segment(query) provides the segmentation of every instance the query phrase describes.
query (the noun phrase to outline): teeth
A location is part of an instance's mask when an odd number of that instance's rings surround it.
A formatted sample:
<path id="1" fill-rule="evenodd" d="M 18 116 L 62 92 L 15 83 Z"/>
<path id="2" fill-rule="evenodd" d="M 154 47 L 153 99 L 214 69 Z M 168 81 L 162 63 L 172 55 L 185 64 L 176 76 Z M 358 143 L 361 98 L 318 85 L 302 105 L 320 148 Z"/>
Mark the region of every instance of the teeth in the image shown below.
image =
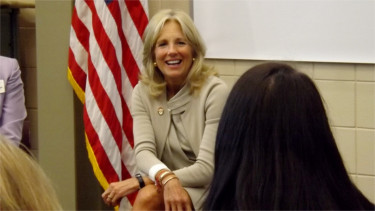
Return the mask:
<path id="1" fill-rule="evenodd" d="M 171 61 L 167 61 L 167 64 L 174 65 L 172 64 L 177 64 L 181 62 L 181 60 L 175 60 Z"/>

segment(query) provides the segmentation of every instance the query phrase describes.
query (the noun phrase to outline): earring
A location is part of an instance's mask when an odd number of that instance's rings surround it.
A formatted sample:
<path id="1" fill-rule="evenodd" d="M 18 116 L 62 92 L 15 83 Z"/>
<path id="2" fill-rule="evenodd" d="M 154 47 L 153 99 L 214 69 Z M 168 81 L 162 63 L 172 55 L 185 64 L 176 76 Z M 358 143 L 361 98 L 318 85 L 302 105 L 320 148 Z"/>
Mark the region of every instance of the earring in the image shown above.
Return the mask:
<path id="1" fill-rule="evenodd" d="M 154 67 L 157 67 L 157 63 L 155 62 L 153 63 Z"/>
<path id="2" fill-rule="evenodd" d="M 195 58 L 192 58 L 193 63 L 195 60 Z"/>

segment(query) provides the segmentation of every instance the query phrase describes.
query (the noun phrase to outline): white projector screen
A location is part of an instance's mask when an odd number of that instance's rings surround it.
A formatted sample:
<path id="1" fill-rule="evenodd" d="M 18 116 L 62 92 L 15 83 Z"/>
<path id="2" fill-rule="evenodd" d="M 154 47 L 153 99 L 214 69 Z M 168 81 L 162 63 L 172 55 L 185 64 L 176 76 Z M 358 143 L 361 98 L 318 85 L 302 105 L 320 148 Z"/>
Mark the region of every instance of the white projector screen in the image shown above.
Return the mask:
<path id="1" fill-rule="evenodd" d="M 207 46 L 206 58 L 241 59 L 269 60 L 306 61 L 352 63 L 375 63 L 375 0 L 193 0 L 193 18 Z"/>

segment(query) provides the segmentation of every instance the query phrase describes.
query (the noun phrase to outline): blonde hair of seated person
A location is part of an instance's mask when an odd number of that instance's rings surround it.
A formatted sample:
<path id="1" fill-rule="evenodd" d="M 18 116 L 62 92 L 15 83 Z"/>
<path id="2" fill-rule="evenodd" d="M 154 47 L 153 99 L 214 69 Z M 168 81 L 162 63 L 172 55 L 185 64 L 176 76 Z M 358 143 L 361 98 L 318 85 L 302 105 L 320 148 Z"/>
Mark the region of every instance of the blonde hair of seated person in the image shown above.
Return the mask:
<path id="1" fill-rule="evenodd" d="M 54 189 L 49 179 L 35 159 L 20 148 L 0 135 L 0 210 L 60 210 L 62 209 Z"/>

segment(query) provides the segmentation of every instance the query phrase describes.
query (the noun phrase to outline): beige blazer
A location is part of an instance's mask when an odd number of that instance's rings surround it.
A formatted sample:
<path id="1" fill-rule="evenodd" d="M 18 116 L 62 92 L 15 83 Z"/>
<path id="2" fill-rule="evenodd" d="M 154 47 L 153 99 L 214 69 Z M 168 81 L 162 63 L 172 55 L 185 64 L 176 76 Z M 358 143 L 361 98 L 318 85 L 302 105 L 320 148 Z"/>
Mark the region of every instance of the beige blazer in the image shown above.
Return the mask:
<path id="1" fill-rule="evenodd" d="M 143 173 L 148 174 L 150 168 L 156 164 L 163 163 L 160 161 L 168 134 L 171 122 L 171 114 L 184 110 L 181 123 L 187 132 L 188 139 L 195 155 L 197 156 L 194 164 L 183 168 L 174 170 L 174 172 L 184 187 L 203 187 L 209 184 L 213 175 L 215 142 L 217 129 L 220 117 L 229 92 L 227 85 L 222 80 L 214 76 L 210 76 L 203 86 L 198 96 L 193 96 L 189 94 L 189 89 L 188 84 L 184 87 L 171 99 L 167 101 L 165 92 L 158 98 L 151 97 L 148 93 L 147 87 L 141 82 L 133 89 L 131 110 L 134 122 L 133 128 L 135 144 L 136 161 L 139 168 Z M 172 100 L 177 97 L 180 100 Z"/>

